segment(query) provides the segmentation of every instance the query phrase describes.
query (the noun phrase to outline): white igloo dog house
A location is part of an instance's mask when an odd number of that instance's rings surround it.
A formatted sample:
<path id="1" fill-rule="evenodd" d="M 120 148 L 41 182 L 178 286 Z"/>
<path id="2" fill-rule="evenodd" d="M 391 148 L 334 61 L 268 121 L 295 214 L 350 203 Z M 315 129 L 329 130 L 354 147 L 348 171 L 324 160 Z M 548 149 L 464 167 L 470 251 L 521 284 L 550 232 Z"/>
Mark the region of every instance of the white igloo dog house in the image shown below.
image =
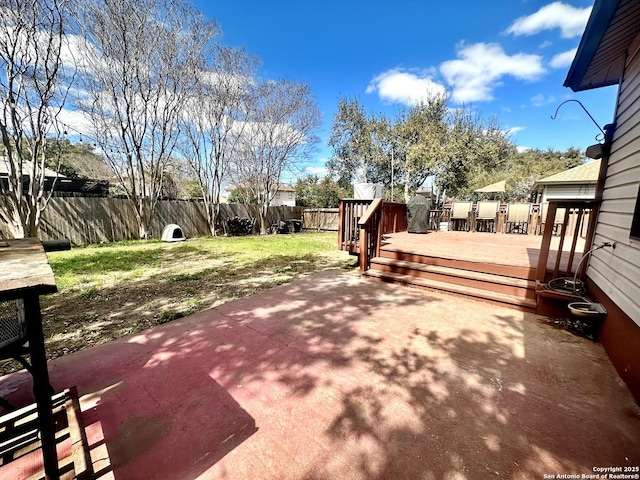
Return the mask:
<path id="1" fill-rule="evenodd" d="M 169 224 L 164 227 L 161 239 L 165 242 L 173 242 L 186 241 L 183 231 L 181 227 L 175 224 Z"/>

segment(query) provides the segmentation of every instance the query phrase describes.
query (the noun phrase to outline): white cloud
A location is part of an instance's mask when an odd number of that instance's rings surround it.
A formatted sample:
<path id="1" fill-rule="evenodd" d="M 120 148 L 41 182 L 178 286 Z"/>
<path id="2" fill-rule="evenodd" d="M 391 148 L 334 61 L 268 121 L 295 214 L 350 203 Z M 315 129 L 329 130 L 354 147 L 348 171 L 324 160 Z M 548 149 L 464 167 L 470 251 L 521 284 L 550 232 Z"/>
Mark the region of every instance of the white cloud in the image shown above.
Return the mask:
<path id="1" fill-rule="evenodd" d="M 88 117 L 80 111 L 63 108 L 58 115 L 57 118 L 63 125 L 64 129 L 68 128 L 68 135 L 81 135 L 90 136 L 93 130 L 92 124 Z"/>
<path id="2" fill-rule="evenodd" d="M 434 81 L 431 75 L 427 72 L 415 73 L 406 71 L 399 69 L 391 69 L 376 76 L 369 84 L 365 93 L 377 93 L 379 98 L 385 102 L 394 103 L 399 103 L 411 106 L 416 104 L 425 99 L 430 95 L 437 94 L 439 95 L 447 93 L 444 86 Z"/>
<path id="3" fill-rule="evenodd" d="M 510 127 L 505 130 L 505 134 L 510 135 L 514 135 L 521 131 L 525 130 L 526 128 L 527 127 L 520 126 L 516 126 L 514 127 Z"/>
<path id="4" fill-rule="evenodd" d="M 545 71 L 542 65 L 542 57 L 537 55 L 519 53 L 511 56 L 507 55 L 500 45 L 491 43 L 477 43 L 469 46 L 463 43 L 458 46 L 458 59 L 444 62 L 440 65 L 440 70 L 447 82 L 453 88 L 452 99 L 461 102 L 486 101 L 494 100 L 493 90 L 501 84 L 501 78 L 505 76 L 511 76 L 519 79 L 532 81 L 538 79 Z"/>
<path id="5" fill-rule="evenodd" d="M 591 7 L 587 7 L 582 9 L 560 2 L 554 2 L 543 7 L 533 14 L 516 19 L 512 25 L 507 29 L 507 33 L 515 35 L 533 35 L 545 30 L 560 28 L 562 38 L 572 38 L 582 34 L 586 25 L 591 11 Z"/>
<path id="6" fill-rule="evenodd" d="M 550 62 L 550 66 L 554 68 L 564 68 L 569 67 L 572 63 L 577 51 L 577 48 L 571 50 L 557 54 L 552 58 Z"/>
<path id="7" fill-rule="evenodd" d="M 538 94 L 531 98 L 531 102 L 533 106 L 538 107 L 539 107 L 554 103 L 556 100 L 554 96 L 548 96 L 548 97 L 542 94 Z"/>
<path id="8" fill-rule="evenodd" d="M 305 173 L 313 175 L 325 175 L 329 172 L 328 171 L 327 167 L 322 167 L 306 166 L 304 170 Z"/>
<path id="9" fill-rule="evenodd" d="M 517 146 L 516 148 L 519 153 L 522 153 L 531 150 L 531 147 L 523 146 Z"/>

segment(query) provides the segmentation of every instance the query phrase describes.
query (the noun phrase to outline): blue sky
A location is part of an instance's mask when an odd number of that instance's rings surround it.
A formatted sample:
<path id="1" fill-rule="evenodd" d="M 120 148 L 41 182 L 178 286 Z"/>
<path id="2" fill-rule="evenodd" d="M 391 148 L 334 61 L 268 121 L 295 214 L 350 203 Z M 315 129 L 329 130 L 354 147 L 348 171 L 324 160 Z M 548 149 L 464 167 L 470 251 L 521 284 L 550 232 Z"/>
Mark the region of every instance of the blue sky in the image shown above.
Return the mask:
<path id="1" fill-rule="evenodd" d="M 558 2 L 531 0 L 485 0 L 411 1 L 353 0 L 348 1 L 238 0 L 216 1 L 198 0 L 193 3 L 209 17 L 216 20 L 222 28 L 221 44 L 244 46 L 262 59 L 261 76 L 273 79 L 285 78 L 310 84 L 323 114 L 319 153 L 300 168 L 299 176 L 321 172 L 331 152 L 327 144 L 338 99 L 345 96 L 359 99 L 368 112 L 385 114 L 392 118 L 399 107 L 415 102 L 428 91 L 447 91 L 453 108 L 461 102 L 487 116 L 496 115 L 504 129 L 510 131 L 516 145 L 522 147 L 563 150 L 573 146 L 583 150 L 594 142 L 599 131 L 579 105 L 573 102 L 564 105 L 555 120 L 550 119 L 560 103 L 568 99 L 579 99 L 602 127 L 613 120 L 616 86 L 576 94 L 562 86 L 588 18 L 593 0 L 565 0 Z"/>

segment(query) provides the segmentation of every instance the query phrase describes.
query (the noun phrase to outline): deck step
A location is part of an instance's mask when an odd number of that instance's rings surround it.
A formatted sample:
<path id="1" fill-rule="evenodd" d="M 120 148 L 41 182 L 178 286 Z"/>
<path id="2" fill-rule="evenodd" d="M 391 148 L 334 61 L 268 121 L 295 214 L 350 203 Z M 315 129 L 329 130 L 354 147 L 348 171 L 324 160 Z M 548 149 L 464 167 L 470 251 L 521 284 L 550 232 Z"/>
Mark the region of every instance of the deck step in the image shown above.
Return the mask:
<path id="1" fill-rule="evenodd" d="M 371 260 L 371 268 L 376 270 L 407 275 L 422 278 L 453 283 L 463 286 L 487 290 L 526 298 L 535 299 L 536 295 L 536 282 L 525 278 L 514 277 L 481 271 L 480 266 L 473 270 L 404 260 L 399 260 L 383 257 L 377 257 Z"/>
<path id="2" fill-rule="evenodd" d="M 517 278 L 521 278 L 535 281 L 536 275 L 536 269 L 534 268 L 483 262 L 478 262 L 449 258 L 445 258 L 423 254 L 404 251 L 400 249 L 391 247 L 383 247 L 380 252 L 380 257 L 401 261 L 409 261 L 427 265 L 431 265 L 455 268 L 469 271 L 473 271 Z"/>
<path id="3" fill-rule="evenodd" d="M 424 288 L 431 290 L 441 291 L 498 304 L 517 308 L 526 311 L 534 312 L 537 304 L 535 299 L 525 298 L 519 295 L 513 295 L 497 292 L 475 287 L 466 286 L 451 282 L 418 277 L 413 276 L 400 273 L 390 272 L 374 269 L 370 269 L 365 272 L 365 276 L 376 278 L 384 281 L 407 284 Z"/>

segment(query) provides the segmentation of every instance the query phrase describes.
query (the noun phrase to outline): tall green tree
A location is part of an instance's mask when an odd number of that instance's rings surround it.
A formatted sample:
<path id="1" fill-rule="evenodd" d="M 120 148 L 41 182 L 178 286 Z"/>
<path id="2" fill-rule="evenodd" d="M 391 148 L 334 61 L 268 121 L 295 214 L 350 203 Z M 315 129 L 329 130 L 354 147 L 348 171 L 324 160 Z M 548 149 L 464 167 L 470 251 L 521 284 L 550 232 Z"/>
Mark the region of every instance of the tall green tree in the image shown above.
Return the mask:
<path id="1" fill-rule="evenodd" d="M 445 156 L 448 139 L 447 135 L 448 131 L 446 122 L 447 114 L 446 95 L 434 95 L 414 106 L 403 111 L 398 118 L 392 134 L 391 143 L 393 150 L 400 148 L 400 172 L 403 177 L 405 202 L 408 202 L 412 195 L 417 189 L 430 176 L 435 174 L 440 163 Z"/>
<path id="2" fill-rule="evenodd" d="M 352 197 L 353 193 L 351 189 L 344 188 L 336 181 L 330 177 L 326 176 L 321 178 L 315 175 L 308 175 L 308 176 L 298 179 L 295 187 L 296 191 L 296 204 L 305 207 L 328 208 L 338 207 L 340 199 Z"/>
<path id="3" fill-rule="evenodd" d="M 447 123 L 446 144 L 441 158 L 436 170 L 436 184 L 451 197 L 455 197 L 465 193 L 473 179 L 473 172 L 479 170 L 485 170 L 497 168 L 503 165 L 513 148 L 509 138 L 500 127 L 496 117 L 486 119 L 466 108 L 459 108 L 452 112 Z"/>
<path id="4" fill-rule="evenodd" d="M 513 147 L 507 135 L 501 130 L 495 117 L 486 119 L 463 106 L 453 110 L 448 108 L 446 95 L 433 95 L 417 105 L 403 109 L 393 121 L 381 116 L 368 115 L 357 101 L 340 100 L 334 121 L 330 143 L 334 153 L 328 164 L 330 174 L 343 185 L 351 183 L 357 172 L 364 171 L 366 180 L 383 183 L 388 187 L 398 185 L 403 186 L 405 202 L 409 200 L 416 190 L 430 176 L 435 176 L 437 184 L 453 196 L 465 191 L 472 180 L 472 172 L 476 169 L 494 168 L 502 163 Z"/>
<path id="5" fill-rule="evenodd" d="M 383 146 L 385 125 L 386 119 L 367 114 L 360 102 L 356 99 L 341 98 L 338 103 L 338 110 L 334 116 L 329 145 L 333 150 L 332 156 L 327 163 L 329 174 L 336 179 L 343 188 L 348 188 L 357 179 L 367 182 L 374 182 L 379 180 L 381 170 L 380 164 L 385 162 L 386 156 Z"/>

